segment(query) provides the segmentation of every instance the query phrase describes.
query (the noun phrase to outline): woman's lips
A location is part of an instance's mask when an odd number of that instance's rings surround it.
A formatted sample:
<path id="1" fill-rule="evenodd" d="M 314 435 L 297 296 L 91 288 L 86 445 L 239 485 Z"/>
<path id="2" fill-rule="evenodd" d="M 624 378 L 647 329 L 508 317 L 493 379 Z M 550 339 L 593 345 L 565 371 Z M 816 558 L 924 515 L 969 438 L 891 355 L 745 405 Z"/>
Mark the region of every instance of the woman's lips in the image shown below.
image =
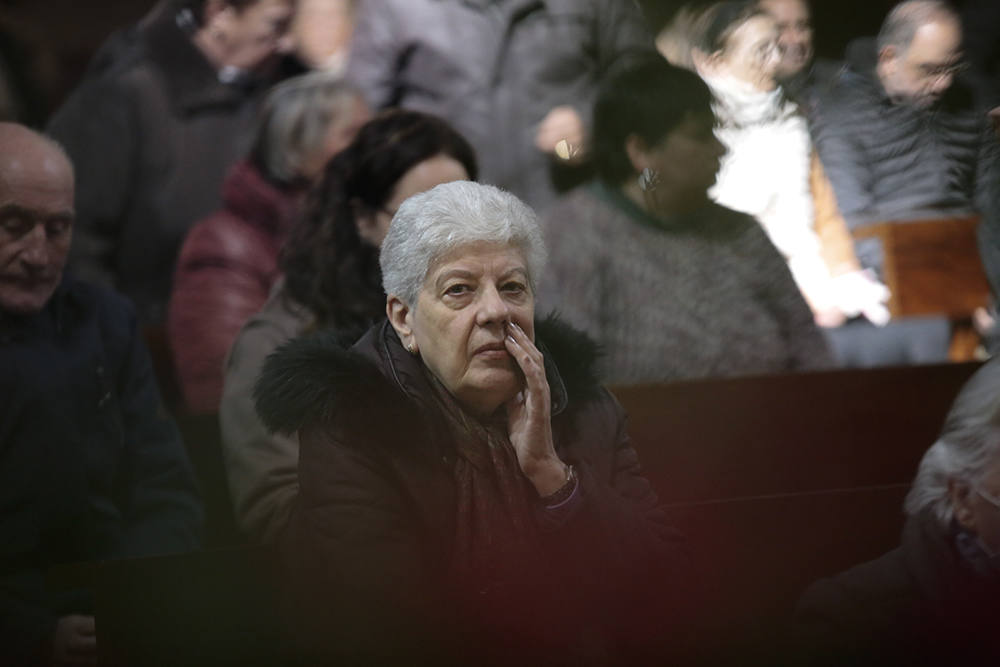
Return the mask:
<path id="1" fill-rule="evenodd" d="M 474 356 L 488 358 L 506 358 L 509 354 L 504 343 L 500 341 L 482 345 L 474 350 Z"/>

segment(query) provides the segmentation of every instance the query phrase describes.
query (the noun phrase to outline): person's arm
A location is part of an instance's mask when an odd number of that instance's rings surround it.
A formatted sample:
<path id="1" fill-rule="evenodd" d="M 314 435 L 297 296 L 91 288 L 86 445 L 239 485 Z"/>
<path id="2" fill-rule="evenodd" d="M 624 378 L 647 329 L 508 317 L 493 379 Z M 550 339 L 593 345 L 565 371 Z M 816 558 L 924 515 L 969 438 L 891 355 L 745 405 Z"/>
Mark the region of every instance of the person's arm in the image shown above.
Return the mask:
<path id="1" fill-rule="evenodd" d="M 569 159 L 575 161 L 583 158 L 587 155 L 593 118 L 593 107 L 598 83 L 616 64 L 631 56 L 655 53 L 654 43 L 641 9 L 633 0 L 602 0 L 593 4 L 590 18 L 591 32 L 596 38 L 592 49 L 584 43 L 578 46 L 592 58 L 592 75 L 594 82 L 589 93 L 550 110 L 539 125 L 535 140 L 536 147 L 543 152 L 551 153 L 557 151 L 557 144 L 562 140 L 568 141 Z"/>
<path id="2" fill-rule="evenodd" d="M 761 305 L 772 312 L 781 329 L 786 349 L 788 371 L 830 368 L 833 364 L 832 355 L 824 337 L 815 323 L 814 316 L 794 280 L 786 262 L 758 225 L 748 225 L 741 242 L 745 245 L 743 251 L 747 260 L 754 269 L 754 278 Z"/>
<path id="3" fill-rule="evenodd" d="M 858 135 L 873 129 L 858 126 L 861 116 L 855 113 L 853 118 L 847 111 L 850 107 L 836 100 L 818 103 L 819 110 L 815 114 L 810 128 L 812 133 L 815 148 L 827 178 L 832 185 L 838 209 L 850 228 L 868 221 L 864 216 L 877 205 L 870 186 L 873 176 L 870 165 L 870 159 Z M 840 85 L 834 89 L 841 95 L 845 94 Z"/>
<path id="4" fill-rule="evenodd" d="M 149 355 L 139 333 L 134 313 L 128 307 L 126 316 L 117 315 L 124 323 L 124 331 L 114 331 L 123 338 L 111 344 L 120 345 L 121 357 L 112 379 L 118 400 L 124 450 L 121 472 L 122 486 L 123 542 L 117 555 L 128 557 L 183 552 L 198 548 L 203 515 L 192 469 L 177 428 L 162 402 Z"/>
<path id="5" fill-rule="evenodd" d="M 434 619 L 445 611 L 445 581 L 433 574 L 449 567 L 444 553 L 440 563 L 428 562 L 420 530 L 428 530 L 409 509 L 412 502 L 394 480 L 393 471 L 359 444 L 361 436 L 353 427 L 300 429 L 300 489 L 288 528 L 280 540 L 289 568 L 297 574 L 291 583 L 308 618 L 317 622 L 309 632 L 320 654 L 332 650 L 364 657 L 366 661 L 377 662 L 376 657 L 401 658 L 417 651 L 436 653 L 448 630 Z"/>
<path id="6" fill-rule="evenodd" d="M 55 114 L 48 125 L 47 132 L 64 147 L 73 164 L 75 173 L 75 217 L 70 266 L 76 276 L 87 281 L 110 286 L 116 286 L 115 263 L 122 223 L 135 183 L 138 146 L 135 139 L 139 130 L 133 105 L 134 100 L 127 87 L 109 79 L 92 79 L 84 82 Z"/>
<path id="7" fill-rule="evenodd" d="M 590 202 L 598 217 L 606 208 L 603 203 L 594 201 L 589 197 L 584 198 L 578 193 L 548 211 L 541 225 L 549 255 L 544 280 L 539 286 L 539 292 L 536 298 L 536 312 L 540 314 L 556 313 L 600 343 L 604 340 L 604 323 L 606 316 L 606 264 L 613 260 L 606 257 L 607 249 L 601 242 L 600 230 L 592 230 L 593 220 L 584 210 Z"/>
<path id="8" fill-rule="evenodd" d="M 199 413 L 210 413 L 218 411 L 221 399 L 226 355 L 245 322 L 265 304 L 270 288 L 265 266 L 261 266 L 248 243 L 242 242 L 238 235 L 245 231 L 229 221 L 223 212 L 195 226 L 188 235 L 181 250 L 174 279 L 168 314 L 167 330 L 179 381 L 185 403 L 190 410 Z"/>
<path id="9" fill-rule="evenodd" d="M 401 18 L 395 3 L 390 0 L 362 0 L 358 9 L 350 47 L 345 77 L 360 89 L 369 105 L 374 109 L 380 109 L 395 104 L 397 91 L 398 59 L 405 45 L 401 43 L 401 32 L 398 23 Z"/>
<path id="10" fill-rule="evenodd" d="M 254 386 L 266 357 L 299 331 L 289 315 L 288 325 L 283 325 L 274 314 L 279 304 L 271 300 L 259 317 L 251 319 L 239 333 L 229 353 L 225 368 L 223 393 L 219 412 L 224 459 L 237 523 L 254 541 L 273 542 L 289 523 L 294 498 L 298 492 L 299 445 L 297 436 L 270 432 L 255 411 L 253 394 Z M 278 293 L 271 299 L 282 299 L 282 294 Z"/>

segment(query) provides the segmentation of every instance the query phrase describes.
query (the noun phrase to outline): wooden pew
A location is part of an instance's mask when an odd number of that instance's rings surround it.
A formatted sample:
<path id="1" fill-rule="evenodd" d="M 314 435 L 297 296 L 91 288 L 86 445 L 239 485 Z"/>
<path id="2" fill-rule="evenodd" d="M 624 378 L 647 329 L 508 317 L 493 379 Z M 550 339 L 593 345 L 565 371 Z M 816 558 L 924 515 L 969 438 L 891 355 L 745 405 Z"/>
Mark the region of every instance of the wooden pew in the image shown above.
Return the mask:
<path id="1" fill-rule="evenodd" d="M 990 287 L 982 267 L 978 249 L 976 230 L 979 223 L 978 216 L 898 222 L 894 221 L 866 225 L 853 231 L 855 239 L 876 238 L 881 242 L 884 257 L 883 278 L 891 293 L 888 307 L 893 318 L 924 315 L 945 315 L 954 324 L 950 358 L 955 361 L 971 360 L 979 343 L 979 337 L 971 323 L 972 314 L 977 309 L 986 306 L 990 297 Z"/>
<path id="2" fill-rule="evenodd" d="M 955 394 L 979 365 L 974 363 L 861 370 L 847 370 L 779 376 L 683 382 L 669 385 L 620 388 L 614 391 L 630 416 L 629 430 L 646 473 L 671 511 L 673 520 L 688 538 L 696 560 L 707 573 L 709 588 L 702 610 L 735 623 L 784 619 L 807 584 L 873 558 L 897 546 L 903 521 L 902 502 L 923 453 L 936 439 Z"/>

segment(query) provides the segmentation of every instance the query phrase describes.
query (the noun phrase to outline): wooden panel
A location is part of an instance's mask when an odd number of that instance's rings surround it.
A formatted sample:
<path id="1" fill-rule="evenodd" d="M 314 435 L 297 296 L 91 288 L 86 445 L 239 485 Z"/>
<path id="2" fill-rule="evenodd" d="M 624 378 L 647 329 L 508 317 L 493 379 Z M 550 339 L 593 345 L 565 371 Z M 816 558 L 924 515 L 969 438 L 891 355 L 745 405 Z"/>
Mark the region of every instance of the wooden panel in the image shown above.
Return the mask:
<path id="1" fill-rule="evenodd" d="M 702 380 L 614 389 L 629 415 L 629 430 L 647 475 L 653 481 L 664 500 L 671 502 L 699 501 L 910 483 L 922 453 L 936 438 L 952 399 L 979 364 L 971 363 L 857 370 L 844 370 L 747 378 Z"/>
<path id="2" fill-rule="evenodd" d="M 884 278 L 891 292 L 889 307 L 893 317 L 924 315 L 946 315 L 954 319 L 967 318 L 977 308 L 986 305 L 990 292 L 989 285 L 981 265 L 976 237 L 977 217 L 966 218 L 900 222 L 885 222 L 863 227 L 854 232 L 855 238 L 875 237 L 881 240 L 884 253 Z"/>

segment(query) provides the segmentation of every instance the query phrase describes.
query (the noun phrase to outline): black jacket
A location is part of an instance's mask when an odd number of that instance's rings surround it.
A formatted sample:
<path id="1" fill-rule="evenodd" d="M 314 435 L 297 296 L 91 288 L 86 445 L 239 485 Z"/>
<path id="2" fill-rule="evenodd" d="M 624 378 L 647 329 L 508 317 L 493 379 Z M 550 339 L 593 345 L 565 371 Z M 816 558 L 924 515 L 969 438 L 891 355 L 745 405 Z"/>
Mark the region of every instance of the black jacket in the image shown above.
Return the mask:
<path id="1" fill-rule="evenodd" d="M 301 610 L 311 610 L 297 620 L 300 630 L 315 622 L 311 644 L 320 635 L 319 651 L 368 662 L 376 655 L 390 661 L 455 660 L 471 649 L 477 662 L 503 662 L 531 639 L 491 628 L 496 634 L 470 623 L 449 594 L 448 570 L 456 528 L 456 486 L 452 469 L 458 455 L 434 401 L 420 361 L 406 352 L 387 322 L 372 329 L 347 353 L 328 337 L 305 338 L 286 345 L 268 359 L 256 392 L 259 413 L 271 428 L 300 431 L 299 493 L 283 543 Z M 562 631 L 586 635 L 575 622 L 592 624 L 591 648 L 572 641 L 559 647 L 568 664 L 584 654 L 600 653 L 609 647 L 601 642 L 626 627 L 633 638 L 671 635 L 668 611 L 682 605 L 676 584 L 687 576 L 678 537 L 667 525 L 650 484 L 640 476 L 637 456 L 628 438 L 620 405 L 593 379 L 593 344 L 581 335 L 551 322 L 537 326 L 553 400 L 553 432 L 559 456 L 576 467 L 583 499 L 577 512 L 548 531 L 536 559 L 524 564 L 525 573 L 550 561 L 559 564 L 551 577 L 527 593 L 512 581 L 479 581 L 477 599 L 484 608 L 514 599 L 525 614 L 546 614 L 553 637 Z"/>
<path id="2" fill-rule="evenodd" d="M 142 324 L 162 324 L 176 258 L 185 235 L 195 222 L 220 208 L 222 183 L 228 168 L 247 152 L 252 138 L 259 88 L 220 82 L 218 74 L 176 21 L 173 13 L 154 11 L 154 17 L 111 37 L 95 57 L 83 81 L 49 122 L 48 132 L 65 147 L 76 169 L 76 218 L 70 265 L 80 278 L 115 287 L 133 300 Z"/>
<path id="3" fill-rule="evenodd" d="M 809 117 L 816 149 L 835 193 L 839 209 L 851 229 L 871 222 L 908 220 L 985 212 L 995 206 L 999 147 L 984 110 L 975 106 L 971 90 L 958 79 L 939 102 L 927 110 L 890 100 L 875 72 L 875 52 L 872 40 L 860 40 L 852 44 L 847 53 L 847 66 L 821 97 Z M 878 241 L 866 240 L 858 244 L 858 257 L 864 266 L 881 269 L 882 257 Z"/>
<path id="4" fill-rule="evenodd" d="M 191 469 L 176 428 L 163 410 L 148 355 L 138 333 L 133 310 L 118 296 L 104 289 L 66 279 L 39 315 L 14 319 L 0 313 L 0 659 L 0 664 L 23 664 L 53 628 L 57 617 L 72 613 L 93 613 L 86 594 L 46 590 L 45 571 L 55 564 L 185 551 L 197 547 L 202 513 Z"/>
<path id="5" fill-rule="evenodd" d="M 802 638 L 813 662 L 824 664 L 931 665 L 997 664 L 1000 659 L 1000 636 L 997 632 L 997 602 L 1000 598 L 1000 577 L 978 573 L 964 560 L 956 546 L 956 531 L 945 529 L 935 517 L 927 513 L 907 520 L 900 546 L 878 559 L 855 567 L 830 579 L 822 580 L 809 588 L 800 602 L 796 614 Z"/>

